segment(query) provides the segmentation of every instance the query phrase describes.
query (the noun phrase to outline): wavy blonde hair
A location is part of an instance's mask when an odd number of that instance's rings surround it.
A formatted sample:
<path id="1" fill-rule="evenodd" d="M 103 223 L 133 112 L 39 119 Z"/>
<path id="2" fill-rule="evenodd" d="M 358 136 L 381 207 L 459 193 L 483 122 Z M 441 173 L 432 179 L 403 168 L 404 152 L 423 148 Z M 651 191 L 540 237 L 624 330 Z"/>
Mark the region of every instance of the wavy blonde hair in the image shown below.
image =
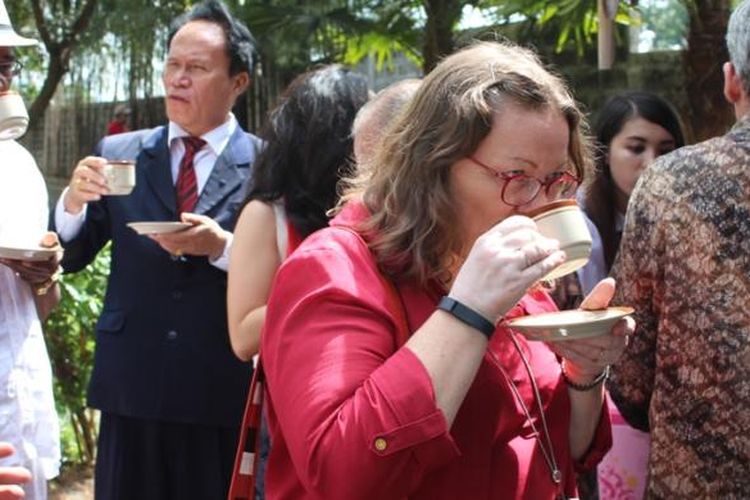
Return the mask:
<path id="1" fill-rule="evenodd" d="M 352 199 L 362 199 L 372 215 L 357 228 L 365 235 L 381 269 L 393 278 L 416 278 L 422 285 L 435 278 L 450 279 L 449 270 L 463 248 L 449 185 L 449 171 L 453 164 L 473 153 L 491 129 L 494 114 L 502 111 L 504 102 L 511 101 L 531 110 L 551 109 L 560 111 L 570 127 L 569 158 L 572 169 L 581 180 L 592 165 L 591 149 L 583 115 L 561 79 L 547 71 L 533 52 L 509 43 L 481 42 L 464 49 L 444 59 L 428 74 L 414 97 L 383 134 L 370 164 L 360 169 L 357 177 L 348 180 L 342 203 Z"/>

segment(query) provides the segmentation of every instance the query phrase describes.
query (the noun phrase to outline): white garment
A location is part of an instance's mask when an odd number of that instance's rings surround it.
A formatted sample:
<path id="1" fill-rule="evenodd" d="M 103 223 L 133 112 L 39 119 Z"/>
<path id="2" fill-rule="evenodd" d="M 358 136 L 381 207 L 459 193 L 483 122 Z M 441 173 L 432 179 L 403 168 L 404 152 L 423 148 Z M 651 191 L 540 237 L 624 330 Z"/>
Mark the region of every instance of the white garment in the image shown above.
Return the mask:
<path id="1" fill-rule="evenodd" d="M 234 115 L 230 112 L 226 121 L 218 127 L 200 136 L 208 145 L 196 153 L 193 162 L 196 175 L 197 191 L 200 195 L 212 171 L 217 160 L 226 148 L 231 137 L 235 132 L 239 125 Z M 85 222 L 86 207 L 78 214 L 74 215 L 65 211 L 63 200 L 67 191 L 67 187 L 59 198 L 55 208 L 55 226 L 62 241 L 66 242 L 75 238 Z M 179 165 L 185 152 L 184 142 L 178 138 L 191 135 L 175 123 L 170 121 L 168 125 L 168 135 L 167 139 L 170 151 L 170 164 L 173 184 L 176 184 L 179 171 Z M 212 265 L 227 272 L 229 261 L 229 257 L 234 236 L 230 235 L 223 252 L 217 259 L 210 261 Z"/>
<path id="2" fill-rule="evenodd" d="M 59 472 L 60 455 L 59 436 L 59 423 L 53 399 L 51 368 L 31 288 L 6 266 L 0 265 L 0 440 L 12 443 L 16 449 L 16 454 L 0 461 L 0 466 L 25 465 L 44 472 L 33 477 L 34 484 L 27 489 L 27 498 L 46 498 L 46 480 L 55 477 Z M 47 227 L 47 193 L 43 179 L 32 156 L 20 145 L 14 141 L 0 141 L 0 246 L 37 246 Z M 35 489 L 43 496 L 32 496 Z"/>
<path id="3" fill-rule="evenodd" d="M 595 225 L 584 212 L 584 217 L 592 237 L 592 250 L 588 263 L 577 271 L 578 278 L 581 285 L 583 297 L 587 296 L 598 282 L 607 277 L 609 274 L 606 267 L 602 239 Z M 624 226 L 624 215 L 618 212 L 615 216 L 615 230 L 621 232 Z"/>
<path id="4" fill-rule="evenodd" d="M 607 273 L 603 249 L 603 243 L 600 235 L 595 225 L 584 212 L 584 218 L 592 238 L 592 248 L 588 263 L 584 266 L 576 271 L 581 287 L 582 296 L 586 297 L 598 282 L 607 277 Z"/>

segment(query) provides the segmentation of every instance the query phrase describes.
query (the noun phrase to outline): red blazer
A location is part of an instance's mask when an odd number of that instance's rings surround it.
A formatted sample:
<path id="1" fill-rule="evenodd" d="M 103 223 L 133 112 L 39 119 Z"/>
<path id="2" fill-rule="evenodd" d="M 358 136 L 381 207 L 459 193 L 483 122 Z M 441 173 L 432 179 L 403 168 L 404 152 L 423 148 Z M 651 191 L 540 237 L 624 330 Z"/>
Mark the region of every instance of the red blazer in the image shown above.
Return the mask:
<path id="1" fill-rule="evenodd" d="M 407 348 L 397 346 L 396 336 L 401 322 L 388 301 L 393 297 L 365 243 L 354 234 L 337 226 L 350 226 L 365 215 L 362 205 L 350 205 L 328 227 L 310 236 L 281 267 L 270 296 L 262 344 L 268 391 L 267 408 L 272 444 L 266 475 L 266 499 L 359 499 L 554 498 L 557 492 L 547 465 L 522 411 L 502 374 L 487 354 L 452 426 L 449 430 L 442 413 L 437 407 L 430 379 L 419 359 Z M 541 342 L 527 342 L 520 334 L 518 338 L 531 364 L 543 401 L 557 462 L 563 474 L 563 489 L 568 495 L 575 495 L 575 467 L 589 468 L 595 465 L 612 444 L 607 410 L 603 412 L 591 449 L 580 465 L 572 462 L 569 452 L 570 401 L 555 355 Z M 489 346 L 518 387 L 540 433 L 542 429 L 526 371 L 509 337 L 509 330 L 500 326 Z M 400 282 L 399 289 L 412 333 L 431 315 L 444 291 Z M 555 306 L 544 291 L 526 295 L 508 316 L 555 310 Z"/>

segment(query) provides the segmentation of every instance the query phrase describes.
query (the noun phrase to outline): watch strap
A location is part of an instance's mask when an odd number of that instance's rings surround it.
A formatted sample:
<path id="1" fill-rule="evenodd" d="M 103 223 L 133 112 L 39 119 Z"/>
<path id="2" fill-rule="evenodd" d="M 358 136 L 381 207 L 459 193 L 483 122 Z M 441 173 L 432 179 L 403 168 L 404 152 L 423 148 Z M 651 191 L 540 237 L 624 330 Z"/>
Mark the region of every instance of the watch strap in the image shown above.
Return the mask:
<path id="1" fill-rule="evenodd" d="M 489 340 L 492 336 L 495 330 L 495 324 L 490 321 L 481 314 L 451 297 L 444 296 L 438 304 L 438 308 L 450 314 L 462 322 L 480 332 Z"/>

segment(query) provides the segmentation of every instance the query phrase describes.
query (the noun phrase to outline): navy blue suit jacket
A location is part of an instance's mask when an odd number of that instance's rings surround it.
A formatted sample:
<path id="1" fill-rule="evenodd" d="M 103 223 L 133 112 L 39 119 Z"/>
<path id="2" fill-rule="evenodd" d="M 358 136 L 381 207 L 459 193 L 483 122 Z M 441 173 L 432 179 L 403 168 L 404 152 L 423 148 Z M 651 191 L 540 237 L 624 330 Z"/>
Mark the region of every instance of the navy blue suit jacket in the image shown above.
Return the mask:
<path id="1" fill-rule="evenodd" d="M 129 196 L 105 196 L 101 201 L 89 204 L 83 228 L 75 239 L 64 244 L 65 252 L 62 264 L 67 272 L 79 271 L 89 264 L 108 241 L 112 241 L 111 267 L 103 310 L 96 327 L 97 338 L 93 374 L 89 385 L 88 400 L 91 406 L 118 415 L 171 422 L 232 427 L 239 426 L 251 374 L 251 364 L 241 362 L 234 356 L 229 343 L 226 306 L 226 273 L 210 264 L 206 257 L 172 257 L 148 237 L 139 235 L 125 225 L 134 221 L 177 221 L 175 190 L 171 173 L 166 126 L 104 138 L 97 148 L 99 155 L 112 159 L 136 159 L 136 187 Z M 194 212 L 211 217 L 227 230 L 232 231 L 250 179 L 251 166 L 261 145 L 260 140 L 238 128 L 215 165 L 200 196 Z"/>

